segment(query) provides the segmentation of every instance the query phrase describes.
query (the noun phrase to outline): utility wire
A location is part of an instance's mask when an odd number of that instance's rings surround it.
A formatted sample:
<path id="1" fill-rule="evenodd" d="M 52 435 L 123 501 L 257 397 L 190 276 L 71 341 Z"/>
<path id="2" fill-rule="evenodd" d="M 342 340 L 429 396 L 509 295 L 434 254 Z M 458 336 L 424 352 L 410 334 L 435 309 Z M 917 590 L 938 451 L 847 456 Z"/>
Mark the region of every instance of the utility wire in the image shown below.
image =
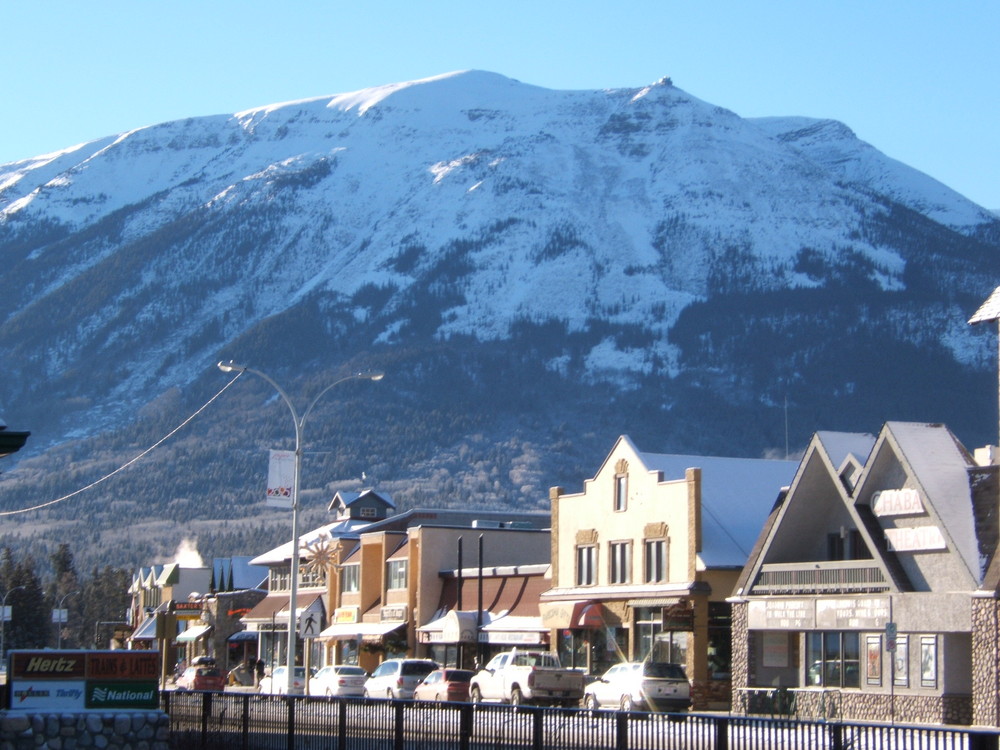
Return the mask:
<path id="1" fill-rule="evenodd" d="M 217 393 L 179 425 L 155 443 L 124 464 L 84 487 L 61 497 L 41 504 L 26 508 L 8 511 L 0 511 L 0 517 L 26 513 L 42 509 L 70 499 L 102 483 L 137 462 L 165 442 L 188 424 L 227 390 L 244 372 L 239 372 Z"/>

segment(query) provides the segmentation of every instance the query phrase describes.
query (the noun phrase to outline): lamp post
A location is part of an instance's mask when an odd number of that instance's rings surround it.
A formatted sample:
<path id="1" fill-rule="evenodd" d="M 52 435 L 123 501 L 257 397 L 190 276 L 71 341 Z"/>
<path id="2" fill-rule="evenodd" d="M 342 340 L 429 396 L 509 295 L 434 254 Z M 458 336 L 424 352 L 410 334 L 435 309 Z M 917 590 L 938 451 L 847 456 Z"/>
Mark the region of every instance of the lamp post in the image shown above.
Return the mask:
<path id="1" fill-rule="evenodd" d="M 63 627 L 68 621 L 68 612 L 63 608 L 63 604 L 67 598 L 80 593 L 79 591 L 73 591 L 65 594 L 61 597 L 57 606 L 53 613 L 53 618 L 58 626 L 58 643 L 57 648 L 61 650 L 62 633 Z"/>
<path id="2" fill-rule="evenodd" d="M 8 612 L 6 602 L 9 595 L 15 591 L 20 590 L 25 590 L 27 586 L 19 585 L 10 589 L 3 595 L 0 613 L 0 659 L 2 659 L 4 665 L 6 665 L 6 644 L 5 639 L 6 627 L 6 623 L 8 619 Z"/>
<path id="3" fill-rule="evenodd" d="M 293 690 L 295 666 L 294 661 L 297 633 L 297 602 L 299 571 L 300 566 L 298 516 L 303 437 L 303 429 L 306 420 L 319 399 L 334 387 L 349 380 L 363 380 L 380 381 L 385 375 L 381 372 L 359 372 L 340 379 L 327 386 L 314 397 L 300 417 L 288 395 L 280 385 L 268 375 L 258 370 L 229 361 L 217 363 L 218 368 L 224 372 L 252 373 L 267 381 L 279 394 L 291 413 L 295 431 L 295 440 L 292 499 L 292 525 L 291 584 L 289 600 L 289 618 L 286 659 L 287 671 L 287 693 L 291 695 Z"/>

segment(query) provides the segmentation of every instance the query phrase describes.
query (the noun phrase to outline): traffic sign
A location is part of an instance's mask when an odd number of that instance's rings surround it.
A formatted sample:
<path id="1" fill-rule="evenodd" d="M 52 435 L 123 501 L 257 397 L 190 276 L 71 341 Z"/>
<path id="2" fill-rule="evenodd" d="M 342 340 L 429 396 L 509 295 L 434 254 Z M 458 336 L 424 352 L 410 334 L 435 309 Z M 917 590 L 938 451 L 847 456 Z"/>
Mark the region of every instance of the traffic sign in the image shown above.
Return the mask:
<path id="1" fill-rule="evenodd" d="M 886 645 L 886 652 L 893 652 L 896 650 L 897 636 L 897 625 L 893 622 L 887 622 L 885 627 Z"/>

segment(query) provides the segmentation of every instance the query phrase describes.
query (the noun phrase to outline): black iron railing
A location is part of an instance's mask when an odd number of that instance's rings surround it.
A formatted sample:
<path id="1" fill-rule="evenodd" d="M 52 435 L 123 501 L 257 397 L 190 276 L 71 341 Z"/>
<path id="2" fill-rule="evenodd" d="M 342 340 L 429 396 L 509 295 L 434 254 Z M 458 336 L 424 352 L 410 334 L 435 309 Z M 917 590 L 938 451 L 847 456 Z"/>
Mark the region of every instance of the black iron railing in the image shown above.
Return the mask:
<path id="1" fill-rule="evenodd" d="M 918 750 L 1000 750 L 1000 731 L 954 727 L 867 724 L 708 714 L 651 714 L 480 704 L 443 703 L 430 705 L 404 701 L 263 696 L 243 693 L 162 693 L 162 707 L 170 717 L 172 746 L 181 750 L 306 750 L 317 748 L 340 750 L 571 750 L 597 748 L 601 750 L 751 750 L 774 748 Z"/>

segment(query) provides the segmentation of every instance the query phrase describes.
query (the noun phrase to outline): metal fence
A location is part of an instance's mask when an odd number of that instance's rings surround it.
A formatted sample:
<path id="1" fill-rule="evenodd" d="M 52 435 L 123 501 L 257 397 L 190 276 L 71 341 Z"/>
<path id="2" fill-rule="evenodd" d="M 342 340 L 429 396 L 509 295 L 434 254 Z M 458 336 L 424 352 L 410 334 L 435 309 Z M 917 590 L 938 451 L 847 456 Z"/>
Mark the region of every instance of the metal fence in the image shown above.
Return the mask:
<path id="1" fill-rule="evenodd" d="M 375 699 L 339 699 L 265 696 L 245 693 L 162 693 L 162 707 L 170 717 L 173 747 L 185 750 L 315 750 L 321 748 L 333 750 L 531 750 L 599 748 L 603 750 L 793 750 L 1000 750 L 999 730 L 796 720 L 707 714 L 651 714 L 480 704 L 431 704 Z"/>

